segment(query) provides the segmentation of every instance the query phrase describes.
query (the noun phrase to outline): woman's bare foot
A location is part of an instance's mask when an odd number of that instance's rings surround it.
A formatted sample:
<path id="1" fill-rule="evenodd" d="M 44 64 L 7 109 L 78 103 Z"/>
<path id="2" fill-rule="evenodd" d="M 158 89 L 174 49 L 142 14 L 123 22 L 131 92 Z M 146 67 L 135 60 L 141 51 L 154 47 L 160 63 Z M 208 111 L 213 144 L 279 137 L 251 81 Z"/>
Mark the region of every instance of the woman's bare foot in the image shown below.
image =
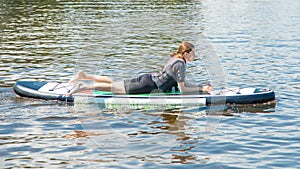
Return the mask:
<path id="1" fill-rule="evenodd" d="M 81 80 L 85 80 L 86 79 L 86 75 L 83 71 L 79 71 L 75 76 L 74 78 L 69 81 L 69 84 L 71 84 L 77 81 Z"/>
<path id="2" fill-rule="evenodd" d="M 65 95 L 68 97 L 72 95 L 72 94 L 77 93 L 81 91 L 85 90 L 84 84 L 82 83 L 78 83 L 70 92 Z"/>

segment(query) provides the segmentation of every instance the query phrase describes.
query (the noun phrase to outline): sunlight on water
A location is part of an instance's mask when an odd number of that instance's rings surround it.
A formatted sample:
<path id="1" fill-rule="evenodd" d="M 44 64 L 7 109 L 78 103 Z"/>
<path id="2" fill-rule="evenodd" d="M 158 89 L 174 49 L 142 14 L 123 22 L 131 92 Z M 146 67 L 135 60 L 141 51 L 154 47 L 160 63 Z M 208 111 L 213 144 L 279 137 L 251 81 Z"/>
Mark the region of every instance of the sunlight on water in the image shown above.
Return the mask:
<path id="1" fill-rule="evenodd" d="M 180 0 L 162 1 L 98 1 L 94 2 L 80 1 L 16 1 L 2 0 L 0 8 L 0 59 L 0 168 L 294 168 L 299 166 L 299 112 L 299 88 L 300 84 L 299 53 L 300 44 L 299 33 L 300 27 L 299 4 L 296 0 L 276 1 L 184 1 Z M 107 75 L 117 80 L 134 77 L 139 74 L 159 71 L 168 59 L 170 53 L 176 51 L 180 41 L 190 41 L 196 45 L 196 61 L 188 65 L 188 79 L 202 83 L 212 82 L 217 88 L 222 86 L 237 87 L 260 87 L 273 89 L 276 93 L 276 101 L 264 104 L 246 105 L 225 105 L 218 107 L 178 107 L 134 108 L 122 107 L 106 109 L 98 105 L 74 105 L 61 102 L 37 100 L 17 97 L 12 90 L 13 84 L 19 80 L 34 80 L 67 82 L 79 69 L 94 74 Z"/>

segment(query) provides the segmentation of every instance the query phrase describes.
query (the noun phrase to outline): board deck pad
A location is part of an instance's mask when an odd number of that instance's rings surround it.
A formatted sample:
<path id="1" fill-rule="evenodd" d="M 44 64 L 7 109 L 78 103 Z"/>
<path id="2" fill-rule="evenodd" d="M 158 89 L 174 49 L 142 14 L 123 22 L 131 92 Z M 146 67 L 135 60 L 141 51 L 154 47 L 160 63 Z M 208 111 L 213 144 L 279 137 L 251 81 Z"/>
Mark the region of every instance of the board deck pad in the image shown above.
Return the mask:
<path id="1" fill-rule="evenodd" d="M 101 91 L 97 90 L 93 90 L 92 93 L 98 95 L 116 95 L 112 93 L 113 92 Z M 156 95 L 160 95 L 163 93 L 152 93 L 148 94 L 123 94 L 126 95 L 131 95 L 135 96 L 133 95 L 146 96 Z M 180 93 L 178 92 L 167 92 L 166 94 L 166 92 L 162 94 L 167 95 L 180 95 Z"/>

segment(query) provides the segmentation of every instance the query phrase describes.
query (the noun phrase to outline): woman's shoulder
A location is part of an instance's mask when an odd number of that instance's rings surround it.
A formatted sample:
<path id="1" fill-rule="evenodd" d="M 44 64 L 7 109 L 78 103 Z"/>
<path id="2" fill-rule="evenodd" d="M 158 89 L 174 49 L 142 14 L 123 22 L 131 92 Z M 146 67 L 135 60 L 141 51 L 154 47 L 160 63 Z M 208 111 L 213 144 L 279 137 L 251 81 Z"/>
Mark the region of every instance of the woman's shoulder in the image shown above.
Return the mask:
<path id="1" fill-rule="evenodd" d="M 176 58 L 171 57 L 173 58 L 170 58 L 164 67 L 163 71 L 164 70 L 165 70 L 169 68 L 180 67 L 185 67 L 185 63 L 183 59 L 177 58 L 175 57 Z"/>
<path id="2" fill-rule="evenodd" d="M 186 68 L 186 64 L 184 60 L 179 58 L 175 58 L 177 59 L 172 60 L 169 64 L 173 71 L 174 70 L 185 70 Z"/>
<path id="3" fill-rule="evenodd" d="M 168 62 L 169 64 L 173 64 L 180 63 L 185 64 L 185 63 L 184 59 L 183 59 L 176 57 L 171 57 Z"/>

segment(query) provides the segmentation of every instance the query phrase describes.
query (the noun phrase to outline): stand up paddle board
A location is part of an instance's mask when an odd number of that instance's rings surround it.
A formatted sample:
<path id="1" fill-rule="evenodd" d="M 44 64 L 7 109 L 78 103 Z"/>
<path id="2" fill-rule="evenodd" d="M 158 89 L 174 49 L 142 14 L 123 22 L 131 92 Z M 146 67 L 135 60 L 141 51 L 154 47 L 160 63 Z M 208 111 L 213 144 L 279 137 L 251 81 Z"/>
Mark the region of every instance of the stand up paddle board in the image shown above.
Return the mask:
<path id="1" fill-rule="evenodd" d="M 245 104 L 264 103 L 275 99 L 275 94 L 273 90 L 260 88 L 225 88 L 221 90 L 217 90 L 206 94 L 186 94 L 182 95 L 174 92 L 168 93 L 135 94 L 130 94 L 118 95 L 108 92 L 93 90 L 80 92 L 68 97 L 66 95 L 74 86 L 67 83 L 52 82 L 42 81 L 18 81 L 13 87 L 16 94 L 22 97 L 34 98 L 38 99 L 63 101 L 70 102 L 79 102 L 83 99 L 86 101 L 94 103 L 113 104 L 125 105 L 126 104 L 153 104 L 157 105 L 164 104 L 162 105 L 174 104 L 178 105 L 179 104 L 197 105 L 202 104 L 202 105 L 217 104 Z"/>

